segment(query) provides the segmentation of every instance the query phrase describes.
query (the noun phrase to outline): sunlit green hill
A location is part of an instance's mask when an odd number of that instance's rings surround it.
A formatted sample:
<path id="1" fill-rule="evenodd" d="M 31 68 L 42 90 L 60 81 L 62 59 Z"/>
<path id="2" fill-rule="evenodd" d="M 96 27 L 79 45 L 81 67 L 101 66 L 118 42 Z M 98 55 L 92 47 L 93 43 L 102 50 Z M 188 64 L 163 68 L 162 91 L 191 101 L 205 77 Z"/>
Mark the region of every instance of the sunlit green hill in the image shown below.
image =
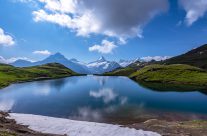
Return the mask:
<path id="1" fill-rule="evenodd" d="M 29 81 L 45 79 L 59 78 L 64 77 L 78 75 L 78 74 L 69 69 L 62 65 L 57 63 L 50 63 L 48 64 L 24 68 L 19 68 L 4 64 L 0 64 L 0 88 L 7 86 L 12 83 Z"/>

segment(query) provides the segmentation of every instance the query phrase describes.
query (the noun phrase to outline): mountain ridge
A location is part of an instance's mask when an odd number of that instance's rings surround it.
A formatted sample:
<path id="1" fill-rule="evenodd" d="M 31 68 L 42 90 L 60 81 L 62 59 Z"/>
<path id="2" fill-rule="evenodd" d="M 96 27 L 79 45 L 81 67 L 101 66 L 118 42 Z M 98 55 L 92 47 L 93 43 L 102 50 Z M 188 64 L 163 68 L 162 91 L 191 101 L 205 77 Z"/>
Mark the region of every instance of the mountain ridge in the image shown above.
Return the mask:
<path id="1" fill-rule="evenodd" d="M 118 62 L 113 61 L 109 61 L 107 60 L 102 56 L 98 59 L 94 61 L 87 63 L 85 63 L 81 62 L 74 58 L 70 59 L 68 59 L 63 55 L 61 53 L 57 52 L 58 53 L 53 54 L 42 60 L 41 61 L 33 62 L 28 61 L 24 60 L 18 60 L 10 64 L 17 67 L 25 67 L 41 65 L 49 63 L 59 63 L 76 72 L 82 74 L 100 74 L 111 71 L 120 67 L 122 66 L 117 63 Z"/>

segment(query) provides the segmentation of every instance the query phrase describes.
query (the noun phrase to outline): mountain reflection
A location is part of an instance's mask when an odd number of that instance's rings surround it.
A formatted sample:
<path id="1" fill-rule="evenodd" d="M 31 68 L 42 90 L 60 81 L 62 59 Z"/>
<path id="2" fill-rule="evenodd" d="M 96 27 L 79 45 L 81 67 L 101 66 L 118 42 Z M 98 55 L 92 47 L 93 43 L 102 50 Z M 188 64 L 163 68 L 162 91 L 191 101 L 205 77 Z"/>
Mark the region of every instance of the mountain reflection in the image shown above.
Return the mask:
<path id="1" fill-rule="evenodd" d="M 10 111 L 13 107 L 15 103 L 16 102 L 12 99 L 4 99 L 4 98 L 0 100 L 0 110 L 3 111 Z"/>
<path id="2" fill-rule="evenodd" d="M 104 122 L 114 122 L 128 120 L 132 121 L 149 118 L 153 118 L 160 115 L 160 111 L 172 112 L 173 111 L 182 113 L 186 112 L 194 114 L 198 113 L 203 114 L 207 114 L 207 108 L 206 106 L 207 102 L 206 95 L 198 92 L 168 92 L 154 91 L 151 89 L 142 87 L 142 86 L 125 77 L 78 76 L 79 77 L 71 77 L 62 79 L 41 81 L 18 84 L 15 84 L 5 88 L 0 91 L 0 110 L 10 110 L 13 112 L 34 114 L 82 120 Z"/>
<path id="3" fill-rule="evenodd" d="M 92 76 L 94 80 L 95 78 L 96 82 L 97 80 L 100 86 L 104 86 L 107 81 L 109 78 L 110 77 L 105 76 L 107 77 L 97 76 Z"/>

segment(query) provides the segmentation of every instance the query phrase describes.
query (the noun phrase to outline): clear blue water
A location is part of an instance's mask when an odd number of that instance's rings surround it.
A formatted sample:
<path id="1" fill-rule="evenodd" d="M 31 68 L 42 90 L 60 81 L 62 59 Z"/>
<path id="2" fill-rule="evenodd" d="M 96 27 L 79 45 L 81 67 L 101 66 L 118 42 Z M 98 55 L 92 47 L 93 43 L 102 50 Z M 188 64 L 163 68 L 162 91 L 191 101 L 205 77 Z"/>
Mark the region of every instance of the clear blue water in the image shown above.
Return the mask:
<path id="1" fill-rule="evenodd" d="M 82 76 L 78 77 L 71 77 L 62 79 L 30 82 L 12 85 L 6 88 L 0 90 L 0 110 L 10 110 L 11 112 L 35 114 L 74 119 L 81 120 L 96 121 L 101 122 L 127 120 L 138 120 L 142 118 L 147 118 L 164 115 L 168 113 L 181 113 L 184 115 L 201 115 L 207 115 L 207 95 L 204 94 L 197 91 L 191 92 L 160 92 L 151 90 L 143 87 L 131 80 L 125 77 L 112 77 L 90 76 Z"/>

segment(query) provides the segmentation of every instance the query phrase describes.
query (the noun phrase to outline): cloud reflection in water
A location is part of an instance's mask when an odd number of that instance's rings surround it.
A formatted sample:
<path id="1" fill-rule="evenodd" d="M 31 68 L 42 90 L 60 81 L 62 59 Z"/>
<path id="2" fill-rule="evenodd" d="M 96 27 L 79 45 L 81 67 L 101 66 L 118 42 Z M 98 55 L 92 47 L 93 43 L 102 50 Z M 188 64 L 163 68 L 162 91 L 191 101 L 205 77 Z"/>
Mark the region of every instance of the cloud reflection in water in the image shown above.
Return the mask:
<path id="1" fill-rule="evenodd" d="M 104 103 L 106 103 L 106 104 L 110 102 L 115 100 L 116 99 L 118 95 L 115 93 L 114 93 L 113 89 L 107 88 L 103 88 L 105 89 L 101 89 L 98 91 L 91 91 L 90 90 L 89 95 L 95 98 L 102 98 Z"/>

